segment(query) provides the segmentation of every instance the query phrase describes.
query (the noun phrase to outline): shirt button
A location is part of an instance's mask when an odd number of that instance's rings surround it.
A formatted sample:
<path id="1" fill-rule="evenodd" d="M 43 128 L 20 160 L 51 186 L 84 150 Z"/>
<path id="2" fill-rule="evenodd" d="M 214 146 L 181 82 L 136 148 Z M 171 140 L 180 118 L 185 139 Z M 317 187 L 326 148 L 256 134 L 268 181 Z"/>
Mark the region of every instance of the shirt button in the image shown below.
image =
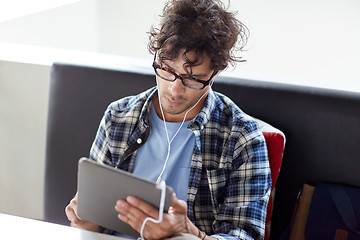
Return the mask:
<path id="1" fill-rule="evenodd" d="M 142 139 L 140 138 L 138 138 L 137 141 L 138 144 L 141 144 L 142 143 Z"/>

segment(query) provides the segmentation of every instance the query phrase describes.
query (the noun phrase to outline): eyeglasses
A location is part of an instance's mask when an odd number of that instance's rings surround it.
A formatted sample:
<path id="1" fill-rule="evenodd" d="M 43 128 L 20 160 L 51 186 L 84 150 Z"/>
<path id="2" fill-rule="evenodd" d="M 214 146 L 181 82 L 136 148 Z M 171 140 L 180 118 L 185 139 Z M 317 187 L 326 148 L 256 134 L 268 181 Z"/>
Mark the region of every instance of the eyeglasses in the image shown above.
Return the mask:
<path id="1" fill-rule="evenodd" d="M 155 53 L 154 60 L 153 65 L 152 65 L 157 76 L 164 80 L 172 82 L 179 78 L 182 82 L 183 85 L 190 88 L 195 90 L 199 90 L 203 89 L 208 85 L 211 83 L 212 78 L 216 75 L 218 71 L 214 71 L 211 76 L 208 80 L 201 80 L 197 79 L 190 75 L 179 75 L 169 69 L 168 67 L 159 65 L 156 61 L 156 55 Z"/>

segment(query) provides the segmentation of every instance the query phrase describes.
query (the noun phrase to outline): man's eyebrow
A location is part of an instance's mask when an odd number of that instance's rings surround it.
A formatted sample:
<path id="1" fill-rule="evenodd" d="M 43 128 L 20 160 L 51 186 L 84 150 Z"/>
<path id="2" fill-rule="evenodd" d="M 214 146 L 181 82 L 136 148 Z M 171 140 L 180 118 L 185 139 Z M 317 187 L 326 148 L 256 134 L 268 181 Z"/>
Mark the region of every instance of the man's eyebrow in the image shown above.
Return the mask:
<path id="1" fill-rule="evenodd" d="M 162 61 L 161 60 L 161 64 L 164 65 L 171 70 L 175 70 L 175 69 L 166 63 Z"/>
<path id="2" fill-rule="evenodd" d="M 205 77 L 209 75 L 210 74 L 193 74 L 190 76 L 197 77 Z"/>
<path id="3" fill-rule="evenodd" d="M 178 74 L 180 75 L 184 75 L 193 77 L 197 78 L 201 77 L 205 77 L 209 75 L 208 73 L 204 74 L 206 73 L 202 74 L 200 73 L 198 74 Z M 164 62 L 161 63 L 166 66 L 168 69 L 169 67 L 169 70 L 175 71 L 175 69 L 168 64 Z"/>

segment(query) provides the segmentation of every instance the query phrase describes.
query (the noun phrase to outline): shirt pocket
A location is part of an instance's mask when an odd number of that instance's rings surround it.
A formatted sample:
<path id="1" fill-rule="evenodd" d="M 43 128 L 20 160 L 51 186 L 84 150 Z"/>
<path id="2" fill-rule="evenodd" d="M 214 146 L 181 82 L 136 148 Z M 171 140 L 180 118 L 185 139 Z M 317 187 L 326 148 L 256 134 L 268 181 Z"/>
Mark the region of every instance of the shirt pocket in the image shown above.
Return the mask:
<path id="1" fill-rule="evenodd" d="M 206 170 L 211 198 L 212 203 L 215 210 L 216 215 L 219 211 L 219 207 L 224 201 L 226 194 L 227 173 L 225 169 L 223 168 L 217 168 L 219 169 L 210 170 L 206 169 Z"/>

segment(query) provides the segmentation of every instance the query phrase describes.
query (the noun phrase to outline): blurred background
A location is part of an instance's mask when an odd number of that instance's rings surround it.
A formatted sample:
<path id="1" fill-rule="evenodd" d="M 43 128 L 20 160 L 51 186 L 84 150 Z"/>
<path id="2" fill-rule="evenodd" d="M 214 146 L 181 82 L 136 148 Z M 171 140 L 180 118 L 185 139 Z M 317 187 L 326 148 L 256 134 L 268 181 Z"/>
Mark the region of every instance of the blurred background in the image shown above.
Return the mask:
<path id="1" fill-rule="evenodd" d="M 86 62 L 99 65 L 117 65 L 133 63 L 151 68 L 152 58 L 146 48 L 148 37 L 147 32 L 152 24 L 156 26 L 164 3 L 163 0 L 26 0 L 0 0 L 0 212 L 39 219 L 43 219 L 43 193 L 45 158 L 46 130 L 50 69 L 52 62 L 59 61 Z M 246 51 L 240 53 L 248 62 L 239 64 L 235 68 L 231 67 L 221 74 L 257 80 L 272 81 L 301 85 L 360 92 L 360 2 L 356 0 L 231 0 L 229 9 L 238 12 L 238 17 L 250 30 L 250 36 Z M 223 0 L 226 6 L 229 1 Z"/>

